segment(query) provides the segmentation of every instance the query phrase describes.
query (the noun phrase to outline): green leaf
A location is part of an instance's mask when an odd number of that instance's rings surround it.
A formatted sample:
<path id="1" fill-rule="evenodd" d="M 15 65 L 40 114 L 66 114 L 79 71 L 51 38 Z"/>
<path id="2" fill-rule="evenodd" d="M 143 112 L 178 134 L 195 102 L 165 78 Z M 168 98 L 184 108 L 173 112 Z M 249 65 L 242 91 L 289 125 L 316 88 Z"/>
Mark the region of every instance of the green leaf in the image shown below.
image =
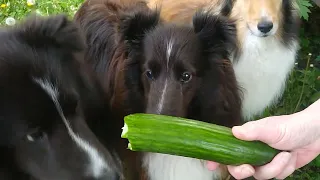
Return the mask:
<path id="1" fill-rule="evenodd" d="M 309 12 L 310 14 L 311 12 L 309 8 L 314 6 L 309 2 L 311 1 L 307 0 L 298 0 L 297 3 L 299 7 L 300 11 L 299 11 L 300 13 L 300 17 L 302 17 L 306 20 L 308 20 L 309 16 Z"/>
<path id="2" fill-rule="evenodd" d="M 302 6 L 300 10 L 301 10 L 300 13 L 301 11 L 301 16 L 306 20 L 308 20 L 309 17 L 308 13 L 310 13 L 310 10 L 306 7 Z"/>
<path id="3" fill-rule="evenodd" d="M 308 7 L 312 7 L 312 4 L 307 0 L 300 0 L 301 4 L 302 5 Z"/>

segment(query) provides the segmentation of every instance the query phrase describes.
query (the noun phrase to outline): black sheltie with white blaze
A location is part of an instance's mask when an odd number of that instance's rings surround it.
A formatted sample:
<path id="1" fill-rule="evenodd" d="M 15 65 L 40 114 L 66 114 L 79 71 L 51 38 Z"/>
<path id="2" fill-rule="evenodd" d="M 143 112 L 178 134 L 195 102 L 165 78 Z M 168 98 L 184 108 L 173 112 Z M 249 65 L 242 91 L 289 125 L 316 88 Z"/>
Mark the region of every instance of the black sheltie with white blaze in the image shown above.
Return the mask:
<path id="1" fill-rule="evenodd" d="M 111 137 L 115 134 L 109 124 L 111 119 L 106 99 L 102 89 L 81 59 L 85 45 L 76 25 L 62 14 L 46 18 L 34 16 L 28 17 L 25 21 L 14 27 L 0 29 L 0 36 L 0 154 L 0 180 L 119 180 L 121 171 L 120 165 L 111 147 L 112 142 L 105 138 L 98 139 L 97 136 Z M 103 130 L 98 129 L 99 125 Z"/>

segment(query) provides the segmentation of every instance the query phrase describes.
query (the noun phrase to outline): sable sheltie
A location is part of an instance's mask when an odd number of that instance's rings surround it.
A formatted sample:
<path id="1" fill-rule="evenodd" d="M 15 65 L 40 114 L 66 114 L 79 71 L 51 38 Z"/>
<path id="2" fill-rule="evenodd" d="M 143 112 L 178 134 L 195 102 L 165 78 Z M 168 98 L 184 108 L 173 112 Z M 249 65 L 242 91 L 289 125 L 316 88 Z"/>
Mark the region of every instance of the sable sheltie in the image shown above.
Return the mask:
<path id="1" fill-rule="evenodd" d="M 90 72 L 82 63 L 81 53 L 85 47 L 82 36 L 80 36 L 77 26 L 63 15 L 44 18 L 32 15 L 19 25 L 0 29 L 0 143 L 1 160 L 0 165 L 0 180 L 113 180 L 118 180 L 121 175 L 121 167 L 112 151 L 105 148 L 95 134 L 100 134 L 98 128 L 95 133 L 91 127 L 96 127 L 103 123 L 106 136 L 114 134 L 112 125 L 108 124 L 110 119 L 104 92 Z"/>
<path id="2" fill-rule="evenodd" d="M 295 0 L 177 0 L 173 1 L 169 0 L 146 0 L 151 8 L 161 7 L 161 16 L 164 21 L 185 24 L 191 24 L 195 10 L 199 9 L 203 9 L 213 14 L 220 14 L 227 15 L 236 21 L 238 48 L 232 54 L 230 58 L 232 62 L 238 83 L 242 87 L 243 101 L 242 113 L 245 120 L 251 120 L 255 115 L 259 115 L 269 106 L 275 104 L 283 92 L 287 78 L 293 67 L 299 45 L 298 39 L 299 19 L 297 8 Z"/>
<path id="3" fill-rule="evenodd" d="M 111 104 L 113 112 L 122 112 L 119 121 L 123 121 L 123 116 L 132 113 L 142 112 L 191 118 L 226 126 L 231 127 L 240 123 L 241 113 L 241 100 L 238 86 L 236 81 L 231 63 L 228 59 L 230 53 L 236 46 L 236 35 L 235 24 L 226 17 L 211 15 L 202 11 L 196 12 L 191 25 L 178 25 L 162 22 L 158 10 L 149 10 L 144 1 L 130 0 L 119 1 L 113 0 L 87 0 L 80 8 L 75 16 L 75 20 L 80 26 L 86 37 L 86 42 L 88 47 L 85 60 L 91 63 L 102 81 L 106 86 L 106 93 L 114 100 Z M 206 167 L 204 161 L 192 158 L 154 153 L 143 153 L 142 167 L 134 163 L 129 167 L 130 162 L 126 162 L 125 168 L 129 171 L 136 167 L 141 168 L 146 172 L 145 176 L 141 175 L 136 176 L 126 172 L 126 179 L 171 180 L 211 180 L 224 175 L 222 169 L 215 171 L 209 171 Z M 127 149 L 127 141 L 125 141 L 123 149 Z M 127 157 L 122 157 L 123 161 L 128 161 Z M 139 173 L 139 169 L 134 171 Z"/>

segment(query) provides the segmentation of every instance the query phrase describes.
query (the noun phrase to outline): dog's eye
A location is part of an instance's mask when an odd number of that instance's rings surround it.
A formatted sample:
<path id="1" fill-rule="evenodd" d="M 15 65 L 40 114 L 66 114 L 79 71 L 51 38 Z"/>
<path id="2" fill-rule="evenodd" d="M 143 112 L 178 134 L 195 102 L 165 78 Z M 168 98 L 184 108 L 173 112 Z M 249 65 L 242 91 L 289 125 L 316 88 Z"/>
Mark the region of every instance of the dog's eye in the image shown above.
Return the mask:
<path id="1" fill-rule="evenodd" d="M 182 74 L 180 78 L 180 81 L 184 83 L 185 83 L 189 82 L 192 78 L 192 77 L 191 73 L 186 72 L 182 73 Z"/>
<path id="2" fill-rule="evenodd" d="M 151 70 L 147 70 L 146 72 L 146 76 L 150 79 L 153 80 L 154 78 L 153 74 Z"/>
<path id="3" fill-rule="evenodd" d="M 43 139 L 45 136 L 46 135 L 45 132 L 44 132 L 39 129 L 37 129 L 28 134 L 27 135 L 26 137 L 27 141 L 32 142 L 38 141 Z"/>

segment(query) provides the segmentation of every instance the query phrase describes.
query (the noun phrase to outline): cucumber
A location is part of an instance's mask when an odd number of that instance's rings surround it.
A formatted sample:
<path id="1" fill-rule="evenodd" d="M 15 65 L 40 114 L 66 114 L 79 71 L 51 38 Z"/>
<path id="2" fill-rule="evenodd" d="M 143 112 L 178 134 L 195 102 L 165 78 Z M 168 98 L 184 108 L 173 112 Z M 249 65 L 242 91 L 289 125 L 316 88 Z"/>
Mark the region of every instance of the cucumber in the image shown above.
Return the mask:
<path id="1" fill-rule="evenodd" d="M 279 151 L 260 141 L 244 141 L 234 137 L 230 128 L 195 120 L 185 118 L 151 114 L 138 113 L 134 114 L 131 114 L 124 117 L 124 125 L 121 137 L 129 140 L 128 148 L 132 151 L 149 152 L 174 155 L 213 161 L 227 165 L 232 165 L 249 164 L 255 166 L 263 165 L 270 162 Z"/>

